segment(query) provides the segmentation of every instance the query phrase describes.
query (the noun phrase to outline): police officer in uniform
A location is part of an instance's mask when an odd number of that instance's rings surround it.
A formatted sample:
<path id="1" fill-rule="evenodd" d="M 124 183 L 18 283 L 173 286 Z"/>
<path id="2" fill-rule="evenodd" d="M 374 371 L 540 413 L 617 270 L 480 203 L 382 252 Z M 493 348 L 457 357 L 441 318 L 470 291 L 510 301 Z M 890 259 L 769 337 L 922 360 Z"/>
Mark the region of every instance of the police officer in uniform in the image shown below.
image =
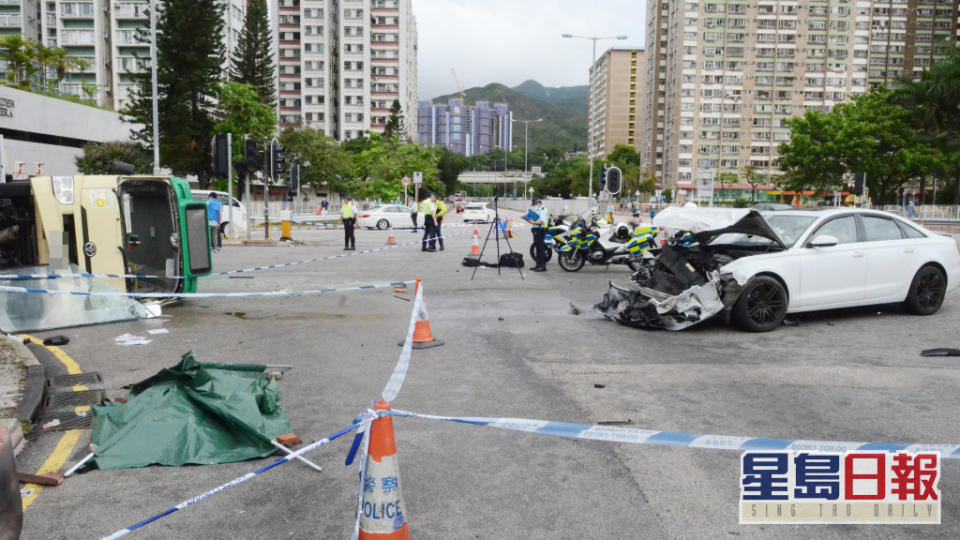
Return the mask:
<path id="1" fill-rule="evenodd" d="M 437 220 L 437 224 L 435 232 L 436 237 L 439 244 L 439 250 L 444 251 L 444 243 L 442 231 L 442 225 L 443 219 L 447 211 L 447 207 L 443 200 L 437 200 L 437 210 L 436 214 Z"/>
<path id="2" fill-rule="evenodd" d="M 344 250 L 355 250 L 355 241 L 354 228 L 356 221 L 356 208 L 351 196 L 345 194 L 341 214 L 341 221 L 344 225 L 345 237 L 345 246 Z"/>
<path id="3" fill-rule="evenodd" d="M 545 238 L 550 217 L 547 209 L 539 198 L 534 198 L 532 201 L 534 207 L 534 211 L 538 213 L 539 218 L 535 221 L 531 221 L 533 238 L 533 244 L 536 266 L 530 270 L 537 272 L 547 271 L 545 265 L 547 260 Z"/>
<path id="4" fill-rule="evenodd" d="M 424 216 L 424 234 L 422 240 L 422 251 L 436 251 L 436 211 L 435 194 L 431 193 L 429 198 L 420 203 L 420 211 Z"/>

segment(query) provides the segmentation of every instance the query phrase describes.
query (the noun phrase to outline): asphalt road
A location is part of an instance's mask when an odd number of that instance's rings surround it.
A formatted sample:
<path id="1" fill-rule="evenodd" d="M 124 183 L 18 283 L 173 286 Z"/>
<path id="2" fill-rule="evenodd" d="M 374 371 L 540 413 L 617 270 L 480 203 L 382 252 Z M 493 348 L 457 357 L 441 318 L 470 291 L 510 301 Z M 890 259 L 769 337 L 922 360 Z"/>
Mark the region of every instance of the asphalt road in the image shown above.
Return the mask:
<path id="1" fill-rule="evenodd" d="M 200 283 L 203 291 L 253 291 L 367 284 L 423 277 L 432 331 L 446 346 L 417 352 L 395 407 L 435 414 L 548 419 L 584 423 L 619 421 L 638 428 L 740 436 L 888 442 L 960 443 L 956 390 L 960 377 L 957 359 L 919 357 L 921 348 L 957 346 L 960 293 L 951 294 L 938 315 L 914 318 L 891 306 L 806 315 L 770 334 L 746 334 L 713 322 L 678 333 L 637 331 L 604 320 L 592 310 L 611 280 L 627 280 L 626 268 L 591 267 L 572 275 L 560 270 L 554 259 L 542 274 L 482 268 L 474 281 L 459 262 L 469 252 L 470 236 L 449 239 L 445 253 L 422 253 L 413 247 L 257 274 L 251 279 L 210 278 Z M 939 526 L 745 526 L 738 525 L 739 453 L 580 441 L 423 420 L 395 419 L 407 518 L 414 538 L 903 538 L 955 538 L 960 536 L 960 465 L 948 460 L 942 468 L 943 524 Z M 124 395 L 119 388 L 176 363 L 182 353 L 193 348 L 201 361 L 293 364 L 281 384 L 284 405 L 295 431 L 305 440 L 316 440 L 345 426 L 379 395 L 394 366 L 412 305 L 387 290 L 304 298 L 195 300 L 164 310 L 166 318 L 57 331 L 72 338 L 64 350 L 86 371 L 100 371 L 111 396 Z M 357 470 L 342 465 L 350 441 L 344 439 L 309 455 L 324 467 L 322 474 L 292 462 L 139 530 L 138 538 L 348 538 L 351 531 L 357 488 Z M 97 538 L 134 523 L 265 464 L 267 460 L 216 466 L 85 472 L 41 493 L 26 512 L 24 539 Z M 294 235 L 308 244 L 293 248 L 226 247 L 214 257 L 217 270 L 311 258 L 340 252 L 341 232 L 297 230 Z M 59 433 L 36 436 L 21 461 L 21 469 L 36 470 L 60 439 Z M 139 335 L 161 326 L 170 330 L 147 346 L 120 347 L 112 340 L 127 332 Z M 358 249 L 384 245 L 386 232 L 358 231 Z M 527 253 L 530 229 L 522 229 L 513 246 Z M 89 437 L 85 432 L 72 458 L 83 456 Z M 397 231 L 399 242 L 415 238 L 409 231 Z"/>

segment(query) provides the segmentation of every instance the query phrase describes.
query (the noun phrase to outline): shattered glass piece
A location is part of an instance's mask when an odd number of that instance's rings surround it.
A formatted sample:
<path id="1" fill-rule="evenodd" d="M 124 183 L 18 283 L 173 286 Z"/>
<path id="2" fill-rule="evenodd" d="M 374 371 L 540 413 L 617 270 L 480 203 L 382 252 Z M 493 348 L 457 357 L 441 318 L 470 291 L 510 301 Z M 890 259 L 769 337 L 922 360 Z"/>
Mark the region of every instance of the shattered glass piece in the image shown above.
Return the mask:
<path id="1" fill-rule="evenodd" d="M 134 299 L 126 297 L 97 297 L 56 294 L 24 293 L 0 291 L 0 329 L 9 332 L 38 331 L 140 319 L 148 316 L 146 308 Z M 10 282 L 10 286 L 39 289 L 80 292 L 108 292 L 117 290 L 100 279 L 92 278 L 61 278 L 57 279 L 35 279 Z M 46 274 L 52 270 L 47 266 L 19 267 L 16 273 L 29 274 Z M 68 273 L 82 273 L 83 269 L 71 264 Z"/>

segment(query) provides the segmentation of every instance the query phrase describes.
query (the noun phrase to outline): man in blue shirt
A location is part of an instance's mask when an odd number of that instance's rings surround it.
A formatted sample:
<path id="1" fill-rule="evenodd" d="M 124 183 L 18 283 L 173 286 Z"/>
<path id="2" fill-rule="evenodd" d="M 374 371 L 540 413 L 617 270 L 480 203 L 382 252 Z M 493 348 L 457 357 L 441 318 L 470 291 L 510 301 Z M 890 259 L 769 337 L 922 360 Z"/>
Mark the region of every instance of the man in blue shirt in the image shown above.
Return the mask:
<path id="1" fill-rule="evenodd" d="M 208 224 L 210 229 L 211 247 L 215 252 L 219 252 L 222 246 L 220 234 L 220 225 L 222 209 L 222 204 L 215 193 L 211 192 L 208 196 L 207 207 Z"/>
<path id="2" fill-rule="evenodd" d="M 537 272 L 547 271 L 545 265 L 547 260 L 545 238 L 550 217 L 547 209 L 539 198 L 532 199 L 533 206 L 533 210 L 538 214 L 538 218 L 534 221 L 530 221 L 532 226 L 534 255 L 536 266 L 530 270 Z"/>

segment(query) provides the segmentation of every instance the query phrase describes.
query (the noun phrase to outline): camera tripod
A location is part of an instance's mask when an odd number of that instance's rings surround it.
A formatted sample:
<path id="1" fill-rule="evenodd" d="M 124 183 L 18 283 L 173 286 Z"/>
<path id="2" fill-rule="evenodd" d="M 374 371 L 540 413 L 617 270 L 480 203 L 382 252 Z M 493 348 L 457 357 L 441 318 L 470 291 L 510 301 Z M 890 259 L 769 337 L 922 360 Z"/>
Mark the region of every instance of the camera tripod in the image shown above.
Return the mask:
<path id="1" fill-rule="evenodd" d="M 492 232 L 496 241 L 497 263 L 498 276 L 502 274 L 500 263 L 501 252 L 500 247 L 500 232 L 501 228 L 505 222 L 500 219 L 498 206 L 499 196 L 494 196 L 494 202 L 495 218 L 487 234 L 479 256 L 478 257 L 478 262 L 482 260 L 484 254 Z M 503 238 L 507 245 L 510 254 L 515 254 L 509 241 L 508 237 L 504 234 Z M 471 280 L 475 278 L 477 272 L 482 264 L 478 264 L 474 269 Z M 522 280 L 524 280 L 522 269 L 517 265 L 517 270 Z"/>

